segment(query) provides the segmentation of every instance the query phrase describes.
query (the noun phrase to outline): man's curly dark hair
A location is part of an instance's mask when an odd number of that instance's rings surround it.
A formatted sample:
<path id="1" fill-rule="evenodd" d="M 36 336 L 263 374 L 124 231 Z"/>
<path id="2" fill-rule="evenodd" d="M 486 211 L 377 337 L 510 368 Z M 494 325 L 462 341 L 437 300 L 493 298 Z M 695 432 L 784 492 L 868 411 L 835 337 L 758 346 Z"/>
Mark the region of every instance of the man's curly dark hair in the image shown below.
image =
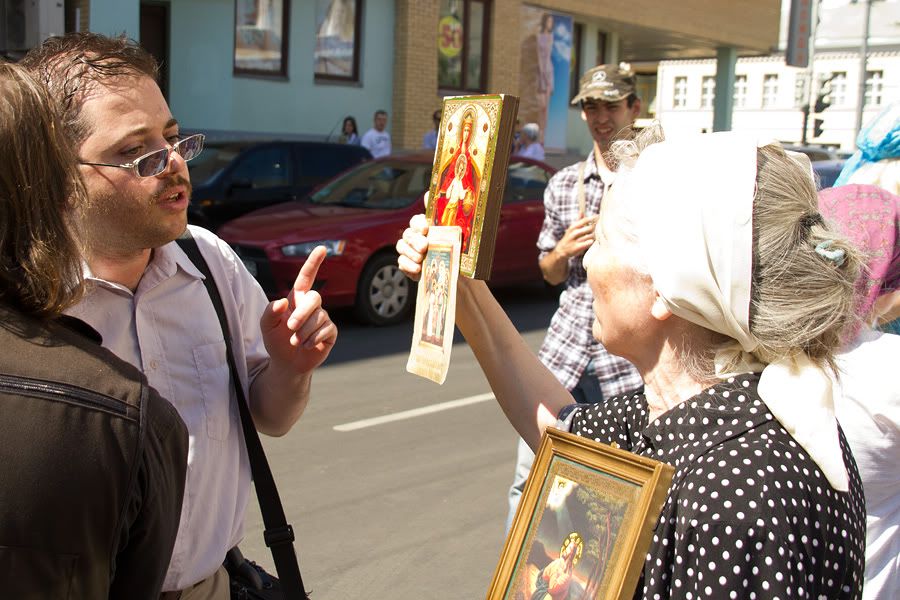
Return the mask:
<path id="1" fill-rule="evenodd" d="M 90 134 L 88 125 L 80 118 L 84 100 L 93 87 L 104 82 L 124 77 L 147 76 L 157 82 L 159 67 L 156 59 L 138 44 L 124 35 L 111 37 L 89 32 L 76 32 L 51 37 L 27 53 L 20 63 L 45 83 L 56 101 L 65 131 L 76 148 Z"/>

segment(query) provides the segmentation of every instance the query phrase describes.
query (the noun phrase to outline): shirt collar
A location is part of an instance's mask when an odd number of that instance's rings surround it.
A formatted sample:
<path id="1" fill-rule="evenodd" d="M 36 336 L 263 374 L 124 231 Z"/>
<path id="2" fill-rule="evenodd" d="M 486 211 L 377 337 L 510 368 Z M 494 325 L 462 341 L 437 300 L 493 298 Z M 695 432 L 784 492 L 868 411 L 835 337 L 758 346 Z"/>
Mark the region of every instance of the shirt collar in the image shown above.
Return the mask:
<path id="1" fill-rule="evenodd" d="M 150 272 L 157 272 L 164 278 L 173 277 L 179 268 L 189 276 L 202 281 L 204 276 L 174 240 L 153 250 L 150 261 L 146 267 L 142 279 Z M 85 280 L 112 289 L 127 289 L 119 284 L 107 281 L 94 275 L 88 263 L 84 260 L 82 264 L 83 276 Z"/>
<path id="2" fill-rule="evenodd" d="M 586 158 L 586 162 L 583 181 L 586 183 L 594 178 L 601 179 L 594 156 L 595 156 L 593 149 Z"/>
<path id="3" fill-rule="evenodd" d="M 604 184 L 604 186 L 608 186 L 612 185 L 615 179 L 615 172 L 611 172 L 609 177 L 607 177 L 608 181 L 603 178 L 598 169 L 594 151 L 592 150 L 589 154 L 586 160 L 586 165 L 584 173 L 584 183 L 587 183 L 593 179 L 597 180 Z"/>
<path id="4" fill-rule="evenodd" d="M 164 261 L 165 267 L 165 274 L 169 276 L 173 276 L 177 268 L 180 268 L 193 278 L 201 280 L 206 278 L 177 243 L 175 240 L 158 249 L 154 254 L 159 256 L 161 261 Z"/>

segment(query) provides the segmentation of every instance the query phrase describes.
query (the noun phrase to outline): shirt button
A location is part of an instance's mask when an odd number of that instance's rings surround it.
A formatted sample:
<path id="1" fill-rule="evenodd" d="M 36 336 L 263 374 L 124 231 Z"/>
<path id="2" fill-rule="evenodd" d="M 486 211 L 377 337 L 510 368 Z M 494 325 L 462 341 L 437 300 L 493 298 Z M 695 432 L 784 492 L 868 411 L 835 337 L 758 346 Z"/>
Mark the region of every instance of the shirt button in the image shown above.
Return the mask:
<path id="1" fill-rule="evenodd" d="M 150 361 L 149 366 L 151 370 L 156 370 L 158 367 L 158 363 L 155 359 Z"/>

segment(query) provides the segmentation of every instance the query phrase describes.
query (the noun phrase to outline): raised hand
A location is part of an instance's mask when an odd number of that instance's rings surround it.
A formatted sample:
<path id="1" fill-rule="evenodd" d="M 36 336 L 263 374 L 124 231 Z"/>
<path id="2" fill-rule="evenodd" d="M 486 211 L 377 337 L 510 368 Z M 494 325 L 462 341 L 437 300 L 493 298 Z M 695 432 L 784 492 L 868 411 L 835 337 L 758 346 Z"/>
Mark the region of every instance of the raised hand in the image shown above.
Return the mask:
<path id="1" fill-rule="evenodd" d="M 288 369 L 298 374 L 309 373 L 325 360 L 336 342 L 337 328 L 323 308 L 320 294 L 312 289 L 318 271 L 326 256 L 326 250 L 322 245 L 314 249 L 302 267 L 287 298 L 270 302 L 259 321 L 265 346 L 270 356 L 272 366 L 279 369 Z"/>
<path id="2" fill-rule="evenodd" d="M 403 233 L 401 238 L 395 246 L 398 253 L 398 266 L 402 272 L 414 281 L 418 281 L 421 276 L 422 266 L 428 247 L 427 235 L 429 227 L 428 222 L 424 214 L 420 214 L 412 217 L 410 225 Z"/>

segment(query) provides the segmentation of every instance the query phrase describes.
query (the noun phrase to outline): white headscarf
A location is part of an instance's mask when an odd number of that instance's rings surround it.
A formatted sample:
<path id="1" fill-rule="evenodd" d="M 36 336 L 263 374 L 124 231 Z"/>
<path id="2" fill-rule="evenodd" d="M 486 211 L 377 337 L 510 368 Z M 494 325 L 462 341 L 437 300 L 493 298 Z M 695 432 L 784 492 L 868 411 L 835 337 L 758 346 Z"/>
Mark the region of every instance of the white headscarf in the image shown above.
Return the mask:
<path id="1" fill-rule="evenodd" d="M 848 491 L 848 477 L 840 446 L 829 376 L 802 354 L 765 365 L 753 354 L 759 344 L 749 327 L 753 249 L 753 204 L 757 172 L 757 139 L 734 133 L 717 133 L 671 140 L 650 146 L 642 152 L 633 168 L 620 175 L 616 184 L 617 201 L 627 205 L 636 222 L 640 252 L 658 293 L 673 314 L 736 340 L 716 354 L 717 375 L 725 378 L 724 365 L 738 365 L 733 371 L 762 371 L 758 392 L 772 414 L 798 442 L 822 470 L 834 489 Z"/>

